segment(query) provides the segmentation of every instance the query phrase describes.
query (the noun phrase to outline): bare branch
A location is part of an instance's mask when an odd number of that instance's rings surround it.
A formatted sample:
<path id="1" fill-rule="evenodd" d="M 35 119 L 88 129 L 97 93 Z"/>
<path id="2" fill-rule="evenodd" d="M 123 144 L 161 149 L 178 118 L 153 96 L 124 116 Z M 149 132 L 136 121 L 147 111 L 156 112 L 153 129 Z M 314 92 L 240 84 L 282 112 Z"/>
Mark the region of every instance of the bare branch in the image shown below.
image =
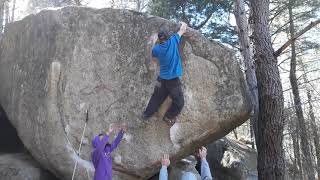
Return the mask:
<path id="1" fill-rule="evenodd" d="M 283 60 L 279 63 L 278 62 L 278 66 L 279 66 L 284 63 L 288 61 L 289 60 L 291 60 L 291 57 L 289 57 Z M 303 54 L 299 54 L 301 53 L 297 54 L 297 57 L 299 57 L 303 56 Z"/>
<path id="2" fill-rule="evenodd" d="M 309 82 L 320 80 L 320 76 L 319 78 L 316 78 L 308 81 L 308 82 L 304 83 L 300 83 L 297 85 L 302 85 L 307 83 L 311 83 Z M 285 92 L 290 90 L 293 88 L 289 88 L 284 90 L 282 91 Z"/>
<path id="3" fill-rule="evenodd" d="M 315 21 L 310 23 L 310 24 L 303 29 L 295 35 L 290 39 L 275 52 L 274 55 L 277 57 L 292 43 L 298 38 L 305 33 L 315 26 L 320 23 L 320 19 L 319 19 Z"/>
<path id="4" fill-rule="evenodd" d="M 320 68 L 316 68 L 318 69 L 315 69 L 308 71 L 304 73 L 300 76 L 296 79 L 298 80 L 305 75 L 312 72 L 320 71 Z"/>
<path id="5" fill-rule="evenodd" d="M 305 15 L 315 11 L 319 9 L 318 7 L 313 9 L 309 10 L 311 11 L 302 12 L 304 13 L 299 13 L 294 15 L 295 18 L 293 20 L 295 21 L 299 19 L 304 17 Z M 273 33 L 272 34 L 271 36 L 273 36 L 280 32 L 283 28 L 289 24 L 290 23 L 289 21 L 284 24 Z"/>
<path id="6" fill-rule="evenodd" d="M 16 0 L 13 0 L 12 4 L 12 8 L 11 12 L 12 10 L 11 14 L 12 12 L 11 17 L 11 22 L 15 21 L 14 20 L 15 12 L 16 6 L 15 8 L 16 4 Z"/>
<path id="7" fill-rule="evenodd" d="M 194 29 L 199 30 L 200 29 L 209 21 L 213 14 L 213 10 L 208 17 L 207 15 L 207 17 L 203 22 L 198 25 L 199 26 L 194 27 Z"/>
<path id="8" fill-rule="evenodd" d="M 278 65 L 279 68 L 288 73 L 289 72 L 291 72 L 289 70 L 285 69 L 282 67 L 280 66 L 282 65 Z"/>
<path id="9" fill-rule="evenodd" d="M 297 106 L 308 104 L 309 102 L 309 101 L 305 101 L 307 102 L 304 102 L 298 105 L 294 105 L 289 107 L 285 107 L 285 109 L 288 109 L 293 108 Z M 319 102 L 320 100 L 320 99 L 314 99 L 310 101 L 310 102 Z"/>
<path id="10" fill-rule="evenodd" d="M 280 8 L 279 7 L 273 8 L 277 10 L 274 11 L 276 11 L 274 16 L 269 19 L 269 24 L 271 24 L 275 18 L 279 16 L 282 12 L 284 12 L 287 8 L 288 7 L 284 6 Z"/>

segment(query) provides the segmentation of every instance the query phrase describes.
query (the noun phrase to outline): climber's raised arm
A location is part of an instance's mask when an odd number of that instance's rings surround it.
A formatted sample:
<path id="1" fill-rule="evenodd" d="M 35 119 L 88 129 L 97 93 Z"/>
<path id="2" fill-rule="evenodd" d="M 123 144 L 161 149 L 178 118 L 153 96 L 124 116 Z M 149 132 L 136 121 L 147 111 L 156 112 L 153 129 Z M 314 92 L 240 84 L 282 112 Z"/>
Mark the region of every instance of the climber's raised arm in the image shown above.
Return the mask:
<path id="1" fill-rule="evenodd" d="M 150 54 L 151 62 L 152 62 L 154 66 L 154 70 L 155 68 L 157 70 L 160 65 L 159 66 L 159 62 L 157 58 L 155 57 L 157 57 L 157 53 L 155 49 L 152 47 Z"/>
<path id="2" fill-rule="evenodd" d="M 170 164 L 169 154 L 168 156 L 168 154 L 164 154 L 162 158 L 161 159 L 161 165 L 162 165 L 159 176 L 159 180 L 168 180 L 168 173 L 167 169 Z"/>
<path id="3" fill-rule="evenodd" d="M 152 56 L 151 61 L 153 64 L 155 68 L 156 70 L 158 66 L 159 67 L 160 66 L 157 58 L 153 57 Z"/>
<path id="4" fill-rule="evenodd" d="M 199 155 L 201 159 L 201 179 L 204 180 L 213 180 L 213 177 L 212 177 L 208 162 L 207 162 L 206 158 L 207 154 L 207 149 L 205 147 L 201 147 L 199 150 Z"/>
<path id="5" fill-rule="evenodd" d="M 180 31 L 179 29 L 178 33 L 180 36 L 181 37 L 186 31 L 188 26 L 187 25 L 185 22 L 181 22 Z"/>
<path id="6" fill-rule="evenodd" d="M 122 124 L 120 127 L 120 129 L 118 133 L 116 138 L 115 139 L 111 144 L 110 149 L 111 152 L 117 147 L 122 139 L 124 134 L 127 130 L 127 126 L 126 124 Z"/>
<path id="7" fill-rule="evenodd" d="M 155 67 L 156 70 L 159 65 L 159 63 L 156 57 L 156 53 L 154 49 L 154 47 L 158 39 L 157 35 L 153 35 L 151 38 L 151 42 L 150 40 L 151 46 L 149 46 L 149 56 L 152 63 Z"/>
<path id="8" fill-rule="evenodd" d="M 114 124 L 110 124 L 108 129 L 105 134 L 99 134 L 99 138 L 102 137 L 100 143 L 98 143 L 99 145 L 98 144 L 97 148 L 100 152 L 104 150 L 102 149 L 105 149 L 107 142 L 108 144 L 110 134 L 114 131 Z"/>

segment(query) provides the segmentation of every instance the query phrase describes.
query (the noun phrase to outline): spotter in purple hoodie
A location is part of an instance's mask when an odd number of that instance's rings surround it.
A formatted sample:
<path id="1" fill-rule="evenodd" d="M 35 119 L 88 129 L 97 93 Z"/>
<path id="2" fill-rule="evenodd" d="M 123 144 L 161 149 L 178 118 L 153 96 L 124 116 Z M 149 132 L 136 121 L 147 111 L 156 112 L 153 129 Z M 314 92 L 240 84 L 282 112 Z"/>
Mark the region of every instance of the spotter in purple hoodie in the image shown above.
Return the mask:
<path id="1" fill-rule="evenodd" d="M 118 145 L 122 139 L 124 132 L 122 129 L 118 134 L 114 141 L 110 144 L 108 143 L 109 137 L 108 135 L 104 135 L 101 140 L 99 136 L 100 135 L 95 136 L 92 141 L 92 145 L 94 149 L 92 153 L 92 161 L 95 168 L 95 171 L 94 180 L 112 180 L 112 158 L 111 154 L 112 152 Z"/>

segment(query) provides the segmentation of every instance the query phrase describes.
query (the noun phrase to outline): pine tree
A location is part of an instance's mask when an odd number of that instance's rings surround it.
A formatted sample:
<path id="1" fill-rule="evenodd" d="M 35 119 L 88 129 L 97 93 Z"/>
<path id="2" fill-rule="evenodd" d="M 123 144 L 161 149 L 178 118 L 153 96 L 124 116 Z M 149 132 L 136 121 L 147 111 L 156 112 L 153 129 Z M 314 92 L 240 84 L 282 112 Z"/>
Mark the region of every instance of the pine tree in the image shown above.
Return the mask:
<path id="1" fill-rule="evenodd" d="M 256 73 L 259 96 L 259 106 L 258 129 L 258 138 L 257 142 L 258 156 L 258 175 L 260 180 L 283 180 L 285 175 L 284 171 L 285 164 L 284 166 L 283 137 L 284 120 L 283 116 L 284 104 L 281 80 L 277 64 L 277 59 L 274 55 L 274 51 L 272 46 L 268 24 L 269 14 L 269 4 L 269 0 L 250 0 L 250 7 L 252 12 L 251 21 L 252 19 L 254 50 L 255 50 L 254 56 L 256 64 Z"/>
<path id="2" fill-rule="evenodd" d="M 4 7 L 5 1 L 4 0 L 0 0 L 0 23 L 1 21 L 0 26 L 0 38 L 3 31 L 3 27 L 4 29 L 3 25 L 4 17 Z"/>
<path id="3" fill-rule="evenodd" d="M 309 49 L 316 48 L 318 43 L 306 39 L 302 41 L 296 41 L 299 34 L 301 35 L 314 26 L 315 24 L 320 22 L 315 20 L 314 24 L 309 24 L 309 26 L 305 26 L 306 22 L 312 21 L 316 16 L 316 14 L 320 7 L 320 0 L 308 0 L 304 1 L 292 0 L 277 0 L 272 2 L 275 4 L 272 10 L 273 13 L 270 18 L 270 22 L 272 29 L 274 38 L 277 39 L 279 34 L 283 33 L 288 34 L 289 40 L 280 48 L 274 53 L 278 57 L 284 50 L 284 49 L 290 45 L 290 55 L 285 52 L 285 55 L 289 56 L 290 64 L 290 76 L 289 76 L 294 103 L 292 107 L 295 111 L 295 117 L 290 120 L 296 120 L 296 132 L 299 136 L 292 135 L 293 146 L 295 158 L 294 159 L 295 168 L 297 171 L 295 175 L 298 179 L 303 179 L 302 170 L 307 177 L 307 179 L 314 179 L 315 177 L 313 166 L 314 159 L 312 157 L 312 151 L 310 148 L 309 141 L 311 137 L 309 137 L 306 116 L 303 112 L 302 101 L 301 95 L 303 91 L 299 85 L 297 74 L 297 58 L 303 55 L 303 52 Z M 300 155 L 300 148 L 302 153 Z M 281 62 L 282 66 L 284 66 Z"/>
<path id="4" fill-rule="evenodd" d="M 159 16 L 168 19 L 172 19 L 178 21 L 182 21 L 187 22 L 188 26 L 201 32 L 210 39 L 214 39 L 231 45 L 235 45 L 237 41 L 236 32 L 232 26 L 228 22 L 229 15 L 232 9 L 233 4 L 232 0 L 219 1 L 201 0 L 203 1 L 195 0 L 185 0 L 181 1 L 169 0 L 150 0 L 149 5 L 148 12 L 153 15 Z"/>

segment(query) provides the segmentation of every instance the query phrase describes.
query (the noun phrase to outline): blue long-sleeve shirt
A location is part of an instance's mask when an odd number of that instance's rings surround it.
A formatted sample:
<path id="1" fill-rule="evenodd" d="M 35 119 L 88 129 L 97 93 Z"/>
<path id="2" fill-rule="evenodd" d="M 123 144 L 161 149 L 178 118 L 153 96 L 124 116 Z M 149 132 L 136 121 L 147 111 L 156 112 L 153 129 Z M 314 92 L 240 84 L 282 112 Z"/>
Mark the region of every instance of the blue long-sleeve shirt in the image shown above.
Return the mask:
<path id="1" fill-rule="evenodd" d="M 182 76 L 183 70 L 181 59 L 179 52 L 179 43 L 181 38 L 179 34 L 177 32 L 166 41 L 160 44 L 155 45 L 152 50 L 152 56 L 156 58 L 157 58 L 158 61 L 160 65 L 160 72 L 159 77 L 162 79 L 170 80 Z"/>
<path id="2" fill-rule="evenodd" d="M 214 180 L 211 174 L 211 172 L 207 161 L 205 160 L 207 159 L 202 159 L 201 162 L 201 180 Z M 159 180 L 168 180 L 168 176 L 167 167 L 163 165 L 160 171 Z M 181 180 L 196 180 L 196 176 L 192 173 L 191 172 L 187 172 L 185 173 L 184 173 Z"/>
<path id="3" fill-rule="evenodd" d="M 201 180 L 213 180 L 213 179 L 208 163 L 206 159 L 202 159 L 201 162 Z"/>

